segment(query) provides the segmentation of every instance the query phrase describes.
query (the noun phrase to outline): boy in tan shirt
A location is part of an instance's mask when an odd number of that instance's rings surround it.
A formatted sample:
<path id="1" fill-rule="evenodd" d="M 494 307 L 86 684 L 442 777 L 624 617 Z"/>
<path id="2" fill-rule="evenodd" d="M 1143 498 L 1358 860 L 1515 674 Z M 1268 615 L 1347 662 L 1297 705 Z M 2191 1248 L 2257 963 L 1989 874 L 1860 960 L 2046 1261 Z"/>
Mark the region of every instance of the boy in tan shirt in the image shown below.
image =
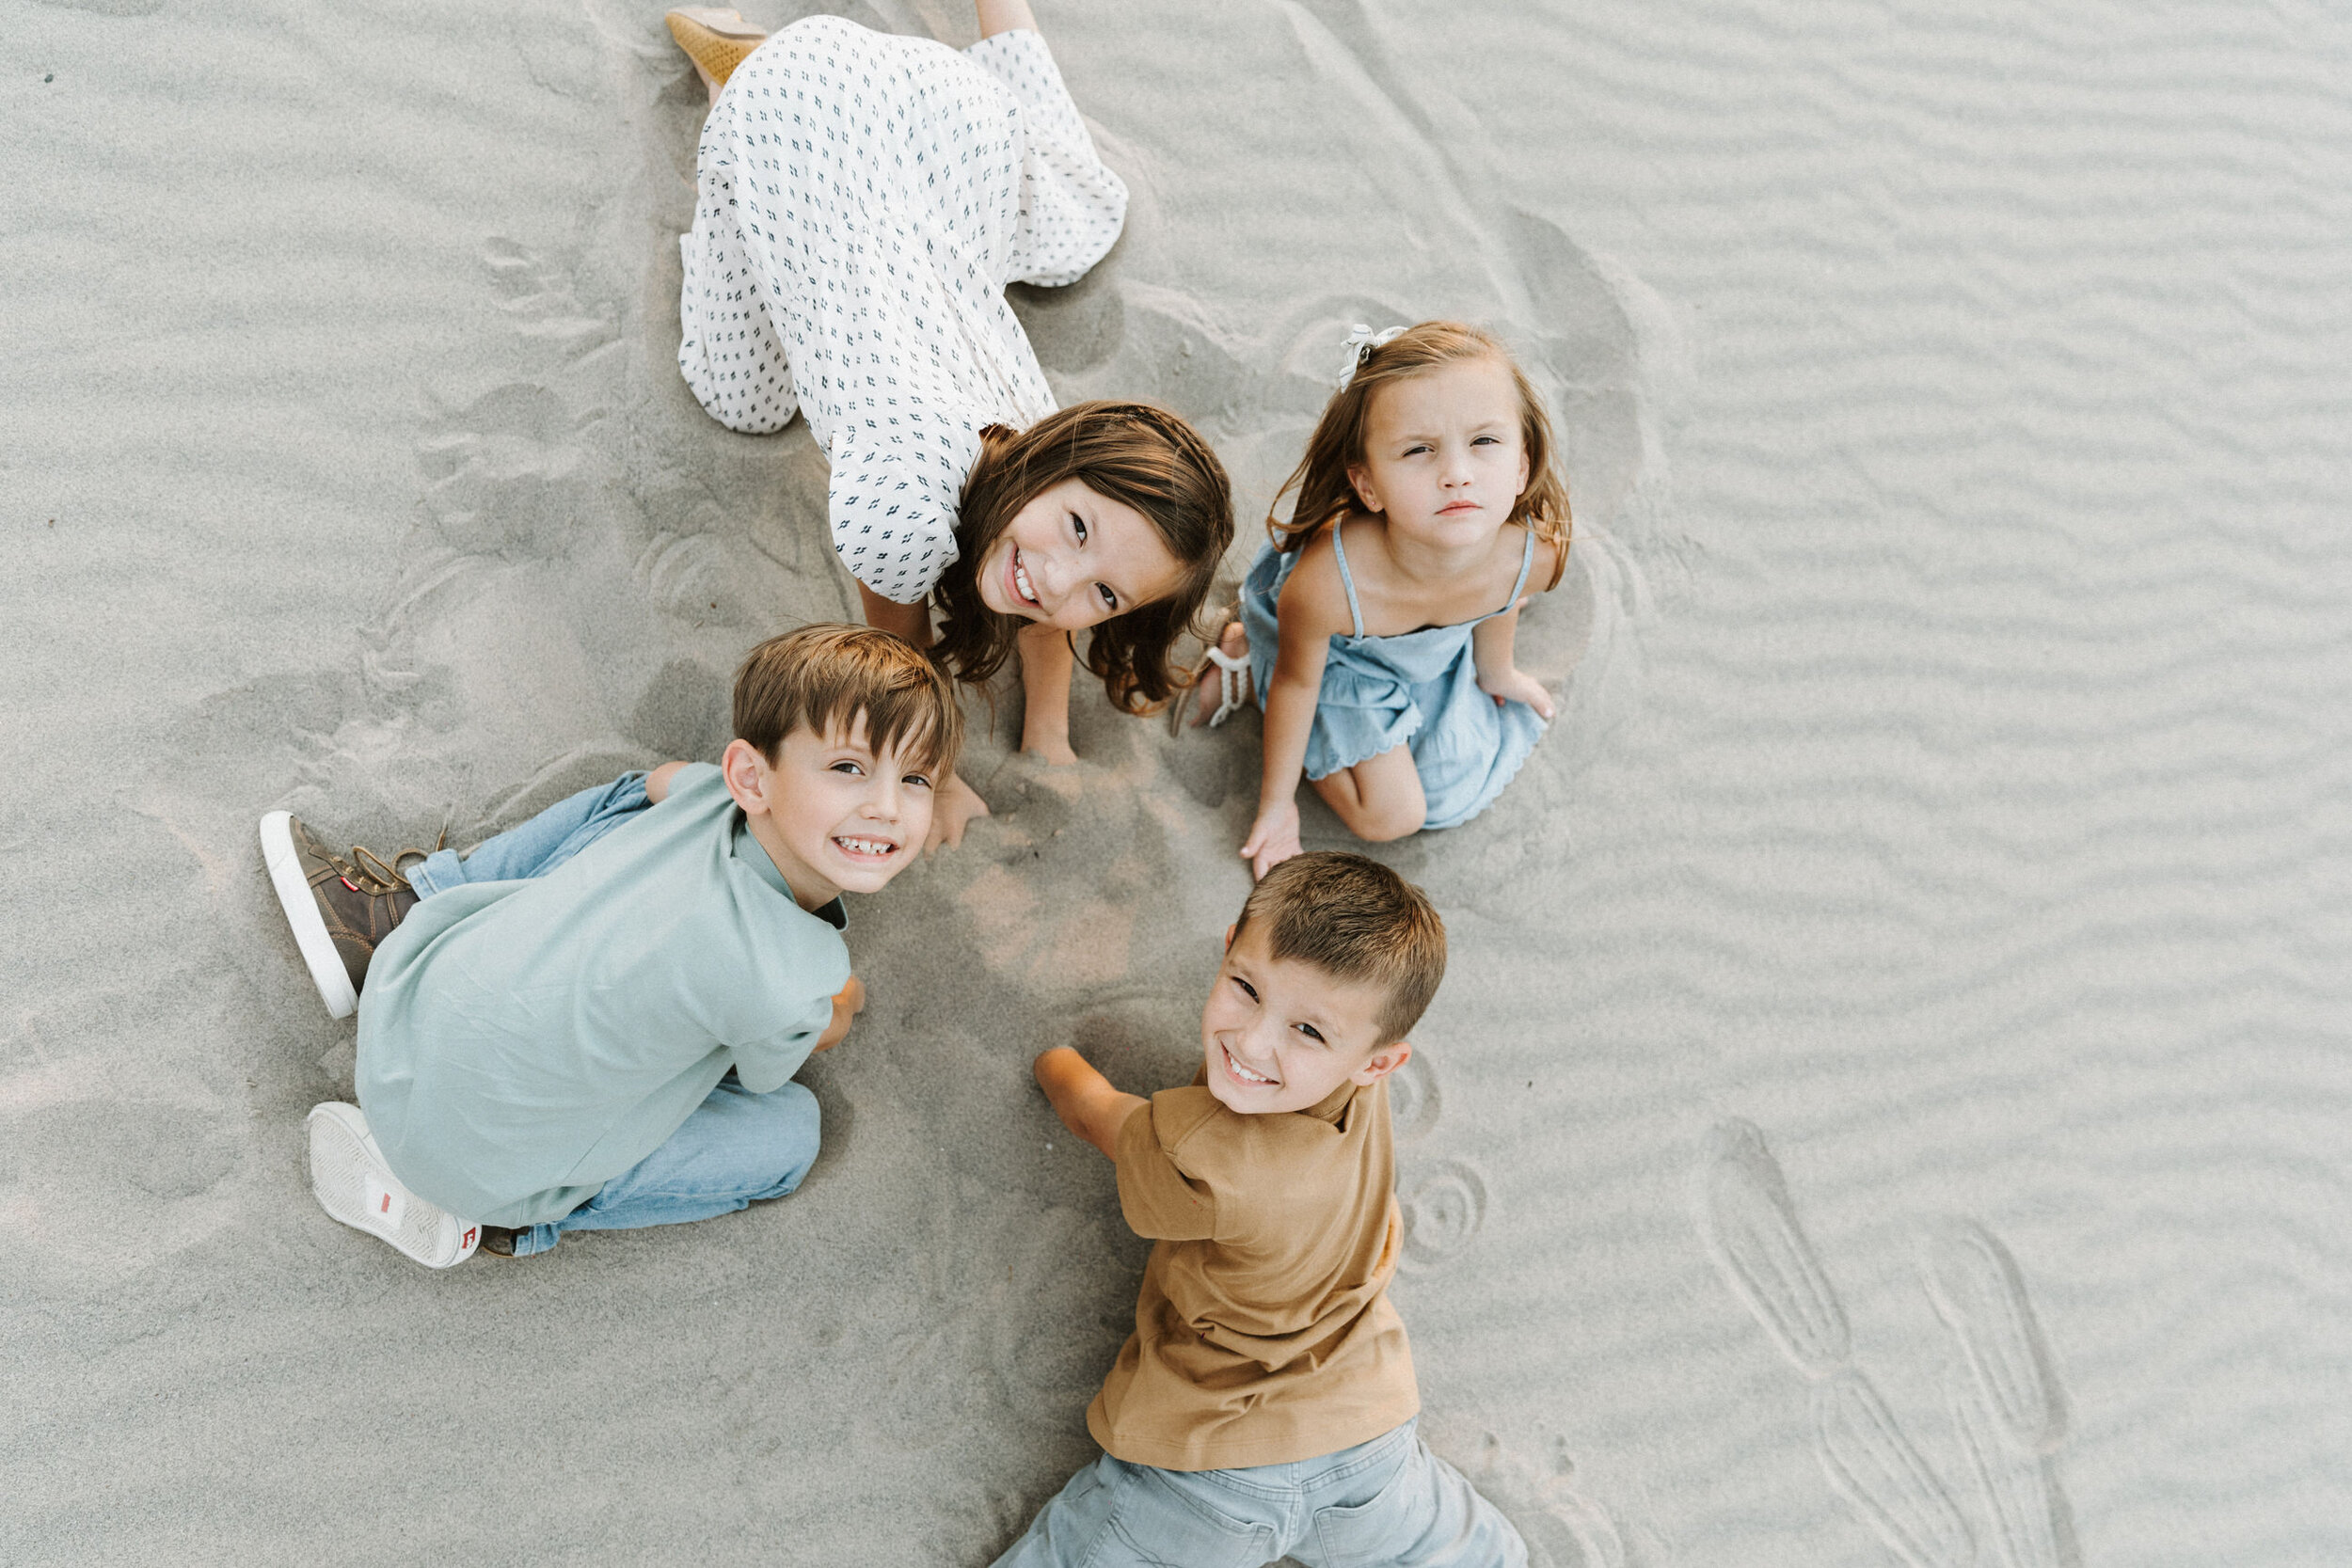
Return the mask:
<path id="1" fill-rule="evenodd" d="M 1527 1551 L 1508 1521 L 1417 1438 L 1418 1392 L 1405 1328 L 1386 1295 L 1402 1243 L 1386 1081 L 1412 1053 L 1406 1038 L 1443 977 L 1444 928 L 1422 893 L 1360 855 L 1313 852 L 1279 863 L 1256 886 L 1233 928 L 1202 1020 L 1203 1068 L 1191 1085 L 1143 1099 L 1119 1091 L 1068 1047 L 1039 1055 L 1035 1073 L 1063 1122 L 1115 1161 L 1122 1212 L 1133 1229 L 1156 1241 L 1137 1296 L 1136 1325 L 1088 1414 L 1089 1430 L 1106 1451 L 1052 1499 L 995 1568 L 1130 1564 L 1255 1568 L 1287 1554 L 1308 1563 L 1523 1568 Z"/>

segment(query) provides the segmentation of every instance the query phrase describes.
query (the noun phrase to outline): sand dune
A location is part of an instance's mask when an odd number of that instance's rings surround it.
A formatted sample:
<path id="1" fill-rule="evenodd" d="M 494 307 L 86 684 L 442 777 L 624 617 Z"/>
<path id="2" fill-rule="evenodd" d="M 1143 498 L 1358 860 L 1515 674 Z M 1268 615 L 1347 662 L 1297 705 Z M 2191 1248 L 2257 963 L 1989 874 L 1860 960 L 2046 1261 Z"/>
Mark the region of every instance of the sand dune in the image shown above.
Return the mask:
<path id="1" fill-rule="evenodd" d="M 1125 238 L 1082 284 L 1016 297 L 1060 396 L 1153 396 L 1200 422 L 1261 512 L 1319 407 L 1344 325 L 1463 313 L 1510 335 L 1559 408 L 1579 517 L 1573 568 L 1521 639 L 1563 716 L 1495 811 L 1386 852 L 1446 910 L 1457 957 L 1398 1103 L 1409 1322 L 1436 1446 L 1480 1477 L 1553 1564 L 2338 1563 L 2352 1552 L 2344 1026 L 2352 920 L 2352 581 L 2344 542 L 2351 29 L 2323 8 L 1755 7 L 1219 1 L 1119 8 L 1040 0 L 1062 68 L 1136 200 Z M 349 1089 L 349 1028 L 326 1021 L 283 932 L 250 835 L 273 805 L 373 844 L 478 836 L 611 772 L 723 741 L 726 672 L 760 635 L 852 610 L 822 532 L 822 465 L 803 430 L 745 439 L 707 420 L 675 374 L 677 255 L 701 96 L 648 4 L 296 8 L 276 0 L 30 0 L 2 14 L 0 404 L 8 808 L 0 831 L 0 1292 L 9 1331 L 0 1557 L 11 1562 L 985 1562 L 1090 1449 L 1080 1413 L 1121 1336 L 1139 1261 L 1100 1159 L 1063 1137 L 1025 1077 L 1034 1049 L 1074 1040 L 1130 1088 L 1183 1078 L 1209 955 L 1243 893 L 1256 724 L 1173 740 L 1082 696 L 1066 772 L 979 741 L 970 769 L 997 816 L 854 912 L 851 949 L 875 1002 L 850 1045 L 814 1068 L 828 1151 L 795 1198 L 706 1227 L 574 1238 L 548 1259 L 428 1275 L 323 1216 L 303 1185 L 301 1113 Z M 964 40 L 965 8 L 917 0 L 840 8 L 866 24 Z"/>

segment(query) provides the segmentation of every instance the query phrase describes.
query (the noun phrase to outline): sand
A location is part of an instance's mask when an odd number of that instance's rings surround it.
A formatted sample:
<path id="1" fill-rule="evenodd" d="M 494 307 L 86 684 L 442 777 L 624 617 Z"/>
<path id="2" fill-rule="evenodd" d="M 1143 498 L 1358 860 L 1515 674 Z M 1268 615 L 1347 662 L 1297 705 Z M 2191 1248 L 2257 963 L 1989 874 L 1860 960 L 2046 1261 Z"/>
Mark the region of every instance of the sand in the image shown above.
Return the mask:
<path id="1" fill-rule="evenodd" d="M 1526 662 L 1563 692 L 1561 720 L 1499 806 L 1471 825 L 1382 851 L 1440 900 L 1457 956 L 1398 1100 L 1411 1325 L 1434 1446 L 1482 1478 L 1553 1565 L 2338 1564 L 2352 1556 L 2352 1258 L 2344 1020 L 2352 993 L 2352 546 L 2348 24 L 2322 7 L 1645 3 L 1039 5 L 1049 39 L 1135 204 L 1120 248 L 1076 288 L 1016 293 L 1060 395 L 1149 395 L 1199 420 L 1260 513 L 1312 420 L 1344 325 L 1466 313 L 1510 335 L 1558 406 L 1581 528 L 1567 583 L 1528 616 Z M 1136 1090 L 1182 1080 L 1216 937 L 1244 894 L 1256 723 L 1175 740 L 1080 693 L 1072 770 L 978 743 L 969 769 L 997 816 L 854 911 L 850 946 L 875 1001 L 849 1045 L 812 1068 L 828 1148 L 803 1193 L 746 1215 L 430 1274 L 325 1217 L 306 1191 L 301 1115 L 349 1091 L 351 1030 L 326 1019 L 282 929 L 252 833 L 271 806 L 375 845 L 480 835 L 619 768 L 716 749 L 731 664 L 758 637 L 853 605 L 822 534 L 822 466 L 804 431 L 745 439 L 704 419 L 675 373 L 677 255 L 701 96 L 650 5 L 29 0 L 0 14 L 0 497 L 5 497 L 0 849 L 0 1559 L 12 1563 L 985 1563 L 1091 1449 L 1081 1411 L 1122 1334 L 1143 1250 L 1120 1226 L 1106 1164 L 1059 1132 L 1025 1071 L 1036 1049 L 1073 1040 Z M 846 8 L 868 25 L 967 40 L 968 11 L 933 0 Z"/>

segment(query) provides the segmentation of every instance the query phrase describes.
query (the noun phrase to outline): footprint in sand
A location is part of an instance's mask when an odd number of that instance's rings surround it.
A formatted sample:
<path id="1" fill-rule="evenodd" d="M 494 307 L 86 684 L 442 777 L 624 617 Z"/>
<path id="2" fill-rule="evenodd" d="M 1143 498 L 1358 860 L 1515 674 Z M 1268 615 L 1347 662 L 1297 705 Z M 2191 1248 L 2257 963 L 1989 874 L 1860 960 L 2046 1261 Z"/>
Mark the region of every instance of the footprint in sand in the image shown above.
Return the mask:
<path id="1" fill-rule="evenodd" d="M 2005 1247 L 1979 1224 L 1957 1218 L 1922 1228 L 1919 1238 L 1920 1266 L 1931 1302 L 1959 1346 L 1990 1414 L 2022 1451 L 2040 1456 L 2055 1452 L 2067 1433 L 2067 1415 L 2053 1374 L 2048 1351 L 2026 1297 L 2020 1274 Z"/>
<path id="2" fill-rule="evenodd" d="M 1999 1241 L 1976 1223 L 1957 1218 L 1922 1228 L 1919 1239 L 1921 1273 L 1935 1310 L 1961 1351 L 1966 1372 L 1956 1370 L 1947 1380 L 1947 1399 L 1961 1440 L 1981 1488 L 1998 1547 L 2009 1568 L 2076 1568 L 2081 1560 L 2069 1505 L 2050 1462 L 2068 1432 L 2068 1416 L 2046 1345 L 2014 1261 Z"/>
<path id="3" fill-rule="evenodd" d="M 1700 1170 L 1702 1232 L 1725 1279 L 1793 1365 L 1808 1377 L 1822 1377 L 1846 1364 L 1851 1349 L 1845 1314 L 1794 1214 L 1781 1171 L 1755 1125 L 1734 1118 L 1719 1124 L 1708 1135 Z"/>
<path id="4" fill-rule="evenodd" d="M 1966 1568 L 1976 1560 L 1974 1542 L 1947 1487 L 1919 1453 L 1868 1379 L 1852 1368 L 1846 1315 L 1795 1215 L 1783 1176 L 1757 1129 L 1737 1118 L 1717 1125 L 1707 1139 L 1699 1173 L 1701 1231 L 1725 1280 L 1795 1367 L 1812 1380 L 1818 1452 L 1832 1483 L 1897 1555 L 1918 1568 Z M 1973 1220 L 1949 1219 L 1921 1228 L 1920 1271 L 1931 1302 L 1960 1353 L 1961 1364 L 1947 1379 L 1947 1394 L 1963 1449 L 1980 1486 L 1996 1546 L 2009 1568 L 2077 1568 L 2081 1560 L 2070 1510 L 2050 1461 L 2068 1430 L 2068 1416 L 2047 1347 L 2014 1261 L 1999 1241 Z"/>
<path id="5" fill-rule="evenodd" d="M 1951 1496 L 1909 1438 L 1870 1381 L 1850 1364 L 1851 1339 L 1846 1314 L 1795 1214 L 1781 1170 L 1755 1125 L 1735 1117 L 1718 1125 L 1706 1141 L 1698 1175 L 1701 1229 L 1721 1273 L 1793 1366 L 1815 1383 L 1813 1404 L 1818 1455 L 1832 1484 L 1891 1549 L 1913 1568 L 1971 1568 L 1975 1543 Z"/>
<path id="6" fill-rule="evenodd" d="M 1970 1568 L 1975 1557 L 1973 1539 L 1951 1497 L 1908 1438 L 1873 1385 L 1860 1372 L 1845 1368 L 1817 1384 L 1812 1394 L 1818 1453 L 1833 1485 L 1898 1555 L 1918 1568 Z"/>
<path id="7" fill-rule="evenodd" d="M 1956 1370 L 1947 1383 L 1947 1396 L 1962 1443 L 1981 1489 L 1998 1549 L 2008 1568 L 2079 1568 L 2081 1558 L 2067 1500 L 2047 1457 L 2024 1451 L 1996 1418 L 1975 1379 Z"/>
<path id="8" fill-rule="evenodd" d="M 462 554 L 533 560 L 560 559 L 578 532 L 578 518 L 588 509 L 592 467 L 580 433 L 596 418 L 577 416 L 558 391 L 534 383 L 502 385 L 461 407 L 446 410 L 436 430 L 419 442 L 416 460 L 426 481 L 423 505 L 435 530 L 451 548 Z"/>
<path id="9" fill-rule="evenodd" d="M 516 241 L 495 236 L 485 245 L 481 254 L 501 310 L 517 319 L 516 330 L 522 337 L 546 341 L 569 357 L 582 356 L 619 339 L 618 307 L 609 301 L 582 302 L 575 271 Z"/>

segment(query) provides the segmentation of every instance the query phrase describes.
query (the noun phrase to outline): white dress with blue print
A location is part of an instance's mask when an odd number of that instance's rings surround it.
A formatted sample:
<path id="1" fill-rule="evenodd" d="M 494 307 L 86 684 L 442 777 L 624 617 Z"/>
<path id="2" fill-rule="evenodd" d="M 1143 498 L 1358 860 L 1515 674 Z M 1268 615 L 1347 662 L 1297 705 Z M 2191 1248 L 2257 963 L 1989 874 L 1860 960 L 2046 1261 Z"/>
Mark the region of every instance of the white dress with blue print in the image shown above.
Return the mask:
<path id="1" fill-rule="evenodd" d="M 956 559 L 958 499 L 988 423 L 1025 428 L 1057 407 L 1041 367 L 1003 293 L 1011 280 L 1053 286 L 1074 281 L 1105 254 L 1121 231 L 1128 192 L 1100 159 L 1042 38 L 1031 30 L 1000 33 L 961 52 L 931 40 L 878 33 L 835 17 L 812 17 L 782 30 L 736 68 L 708 116 L 700 140 L 695 228 L 682 238 L 681 371 L 704 409 L 731 429 L 757 435 L 780 430 L 801 412 L 831 462 L 828 514 L 836 553 L 863 584 L 894 602 L 919 602 Z"/>

